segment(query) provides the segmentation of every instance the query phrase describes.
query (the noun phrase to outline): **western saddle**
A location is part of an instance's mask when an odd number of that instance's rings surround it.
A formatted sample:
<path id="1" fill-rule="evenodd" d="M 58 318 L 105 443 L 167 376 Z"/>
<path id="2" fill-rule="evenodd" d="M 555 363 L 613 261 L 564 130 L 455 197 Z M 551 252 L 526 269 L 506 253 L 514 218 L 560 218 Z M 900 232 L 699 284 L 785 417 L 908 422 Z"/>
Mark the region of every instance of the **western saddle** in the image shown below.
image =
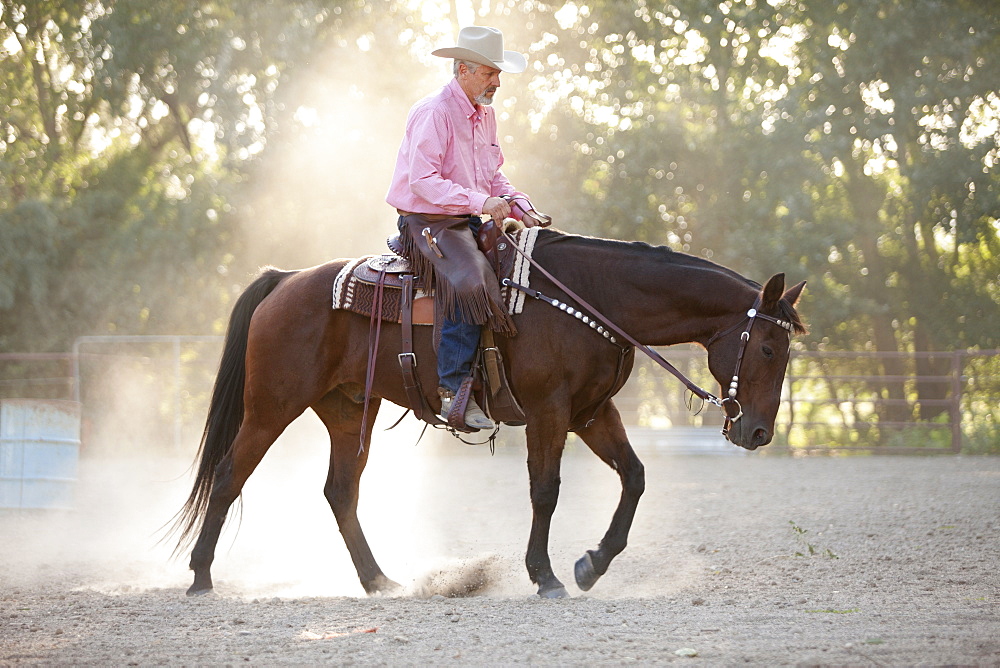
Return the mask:
<path id="1" fill-rule="evenodd" d="M 399 321 L 401 325 L 401 348 L 398 356 L 409 407 L 416 417 L 432 425 L 447 425 L 457 431 L 469 432 L 464 423 L 464 410 L 470 393 L 460 394 L 451 413 L 455 418 L 446 423 L 439 418 L 428 402 L 416 372 L 417 361 L 413 346 L 413 325 L 435 325 L 441 315 L 436 312 L 430 286 L 423 285 L 422 277 L 414 275 L 411 261 L 403 256 L 403 246 L 398 234 L 387 238 L 387 244 L 392 253 L 372 257 L 358 264 L 353 271 L 353 278 L 360 283 L 373 287 L 375 296 L 369 313 L 376 336 L 369 354 L 369 370 L 365 393 L 366 405 L 371 395 L 372 372 L 381 320 L 388 318 L 383 306 L 385 292 L 399 291 Z M 495 343 L 494 332 L 484 325 L 473 373 L 472 391 L 481 407 L 495 421 L 516 426 L 525 424 L 523 411 L 512 393 L 503 365 L 503 358 Z M 516 250 L 503 230 L 491 219 L 482 224 L 477 241 L 499 281 L 511 274 L 515 260 Z"/>

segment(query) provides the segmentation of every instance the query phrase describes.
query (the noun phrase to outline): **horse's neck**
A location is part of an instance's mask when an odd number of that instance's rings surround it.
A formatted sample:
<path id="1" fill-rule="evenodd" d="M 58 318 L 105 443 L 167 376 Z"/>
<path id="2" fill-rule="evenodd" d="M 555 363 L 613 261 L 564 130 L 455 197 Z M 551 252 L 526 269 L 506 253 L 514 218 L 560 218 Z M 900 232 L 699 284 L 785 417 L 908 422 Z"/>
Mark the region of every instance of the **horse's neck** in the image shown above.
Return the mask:
<path id="1" fill-rule="evenodd" d="M 752 306 L 755 293 L 751 284 L 734 272 L 713 263 L 665 249 L 592 239 L 568 239 L 563 243 L 553 245 L 539 261 L 557 267 L 556 275 L 606 317 L 642 343 L 650 345 L 670 345 L 689 342 L 705 342 L 712 334 L 731 324 L 738 315 Z"/>

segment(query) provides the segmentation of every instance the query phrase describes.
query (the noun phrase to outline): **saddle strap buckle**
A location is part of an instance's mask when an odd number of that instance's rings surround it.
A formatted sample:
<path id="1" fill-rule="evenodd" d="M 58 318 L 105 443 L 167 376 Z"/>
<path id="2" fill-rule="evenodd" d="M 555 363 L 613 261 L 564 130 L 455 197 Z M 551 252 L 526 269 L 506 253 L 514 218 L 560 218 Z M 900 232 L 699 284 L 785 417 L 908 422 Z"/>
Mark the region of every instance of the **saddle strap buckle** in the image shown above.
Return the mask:
<path id="1" fill-rule="evenodd" d="M 485 364 L 488 377 L 488 384 L 492 395 L 496 395 L 502 388 L 502 382 L 500 370 L 500 365 L 502 362 L 502 356 L 498 348 L 494 345 L 490 345 L 482 348 L 482 353 Z M 492 339 L 492 335 L 488 338 Z"/>

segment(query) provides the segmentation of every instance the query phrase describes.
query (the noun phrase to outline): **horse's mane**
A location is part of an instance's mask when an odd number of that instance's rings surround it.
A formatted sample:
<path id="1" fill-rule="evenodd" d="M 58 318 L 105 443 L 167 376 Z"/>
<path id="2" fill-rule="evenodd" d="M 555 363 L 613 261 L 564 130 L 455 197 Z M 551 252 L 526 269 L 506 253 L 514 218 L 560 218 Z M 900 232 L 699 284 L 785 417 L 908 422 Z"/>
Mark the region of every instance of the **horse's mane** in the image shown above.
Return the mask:
<path id="1" fill-rule="evenodd" d="M 570 234 L 556 229 L 541 229 L 535 243 L 535 249 L 554 244 L 562 244 L 604 250 L 612 250 L 623 255 L 646 259 L 653 258 L 662 262 L 668 262 L 679 266 L 697 268 L 718 273 L 744 284 L 758 292 L 763 288 L 761 284 L 745 277 L 733 270 L 707 259 L 674 250 L 666 246 L 656 246 L 640 241 L 625 241 L 589 236 Z M 804 333 L 808 330 L 793 305 L 783 298 L 778 304 L 781 318 L 793 324 L 796 333 Z"/>
<path id="2" fill-rule="evenodd" d="M 778 303 L 780 318 L 792 324 L 793 329 L 795 334 L 803 334 L 808 333 L 808 329 L 805 323 L 801 318 L 794 306 L 785 299 L 781 299 Z"/>
<path id="3" fill-rule="evenodd" d="M 696 267 L 720 273 L 747 285 L 757 291 L 761 289 L 762 285 L 724 266 L 707 259 L 674 250 L 666 246 L 656 246 L 640 241 L 626 241 L 589 236 L 570 234 L 556 229 L 541 229 L 535 244 L 536 249 L 556 243 L 605 250 L 611 250 L 619 254 L 645 259 L 650 258 L 680 266 Z"/>

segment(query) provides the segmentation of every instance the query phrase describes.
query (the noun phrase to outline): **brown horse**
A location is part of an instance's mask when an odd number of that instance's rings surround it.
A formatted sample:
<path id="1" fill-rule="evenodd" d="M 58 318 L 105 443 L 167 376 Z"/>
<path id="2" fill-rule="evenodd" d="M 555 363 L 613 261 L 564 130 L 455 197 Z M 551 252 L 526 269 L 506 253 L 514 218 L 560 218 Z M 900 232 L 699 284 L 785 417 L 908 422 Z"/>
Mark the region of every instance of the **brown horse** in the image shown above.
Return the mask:
<path id="1" fill-rule="evenodd" d="M 283 430 L 309 407 L 316 412 L 329 431 L 331 446 L 329 471 L 324 490 L 366 593 L 390 592 L 400 587 L 384 575 L 370 550 L 357 517 L 360 477 L 366 464 L 373 422 L 382 398 L 404 407 L 408 403 L 397 358 L 400 345 L 400 325 L 386 322 L 381 333 L 371 404 L 364 422 L 364 396 L 370 323 L 367 317 L 331 308 L 331 286 L 345 259 L 298 271 L 265 270 L 238 299 L 232 314 L 202 442 L 194 487 L 177 520 L 180 551 L 197 535 L 190 562 L 195 579 L 187 594 L 205 593 L 213 588 L 210 571 L 218 538 L 230 508 L 261 459 Z M 662 247 L 570 235 L 554 230 L 541 230 L 533 254 L 540 265 L 640 343 L 659 346 L 695 341 L 707 347 L 710 372 L 726 388 L 741 357 L 739 397 L 742 414 L 727 436 L 735 444 L 753 450 L 770 442 L 788 357 L 791 330 L 805 331 L 794 307 L 805 282 L 784 291 L 784 274 L 775 275 L 763 287 L 720 265 Z M 623 548 L 644 486 L 644 468 L 630 445 L 612 396 L 625 382 L 632 367 L 634 348 L 614 343 L 580 321 L 542 301 L 530 300 L 514 319 L 519 333 L 511 339 L 498 337 L 512 387 L 526 414 L 527 460 L 533 516 L 526 556 L 527 572 L 544 598 L 568 595 L 552 569 L 548 553 L 549 530 L 560 487 L 560 462 L 567 433 L 574 430 L 592 451 L 621 476 L 622 494 L 609 528 L 596 550 L 588 550 L 575 566 L 578 587 L 589 590 Z M 421 383 L 434 410 L 440 407 L 430 328 L 420 327 L 414 341 Z M 784 321 L 784 329 L 772 321 L 759 323 L 744 342 L 740 325 L 755 302 L 759 312 Z M 536 271 L 531 285 L 549 297 L 572 301 Z"/>

